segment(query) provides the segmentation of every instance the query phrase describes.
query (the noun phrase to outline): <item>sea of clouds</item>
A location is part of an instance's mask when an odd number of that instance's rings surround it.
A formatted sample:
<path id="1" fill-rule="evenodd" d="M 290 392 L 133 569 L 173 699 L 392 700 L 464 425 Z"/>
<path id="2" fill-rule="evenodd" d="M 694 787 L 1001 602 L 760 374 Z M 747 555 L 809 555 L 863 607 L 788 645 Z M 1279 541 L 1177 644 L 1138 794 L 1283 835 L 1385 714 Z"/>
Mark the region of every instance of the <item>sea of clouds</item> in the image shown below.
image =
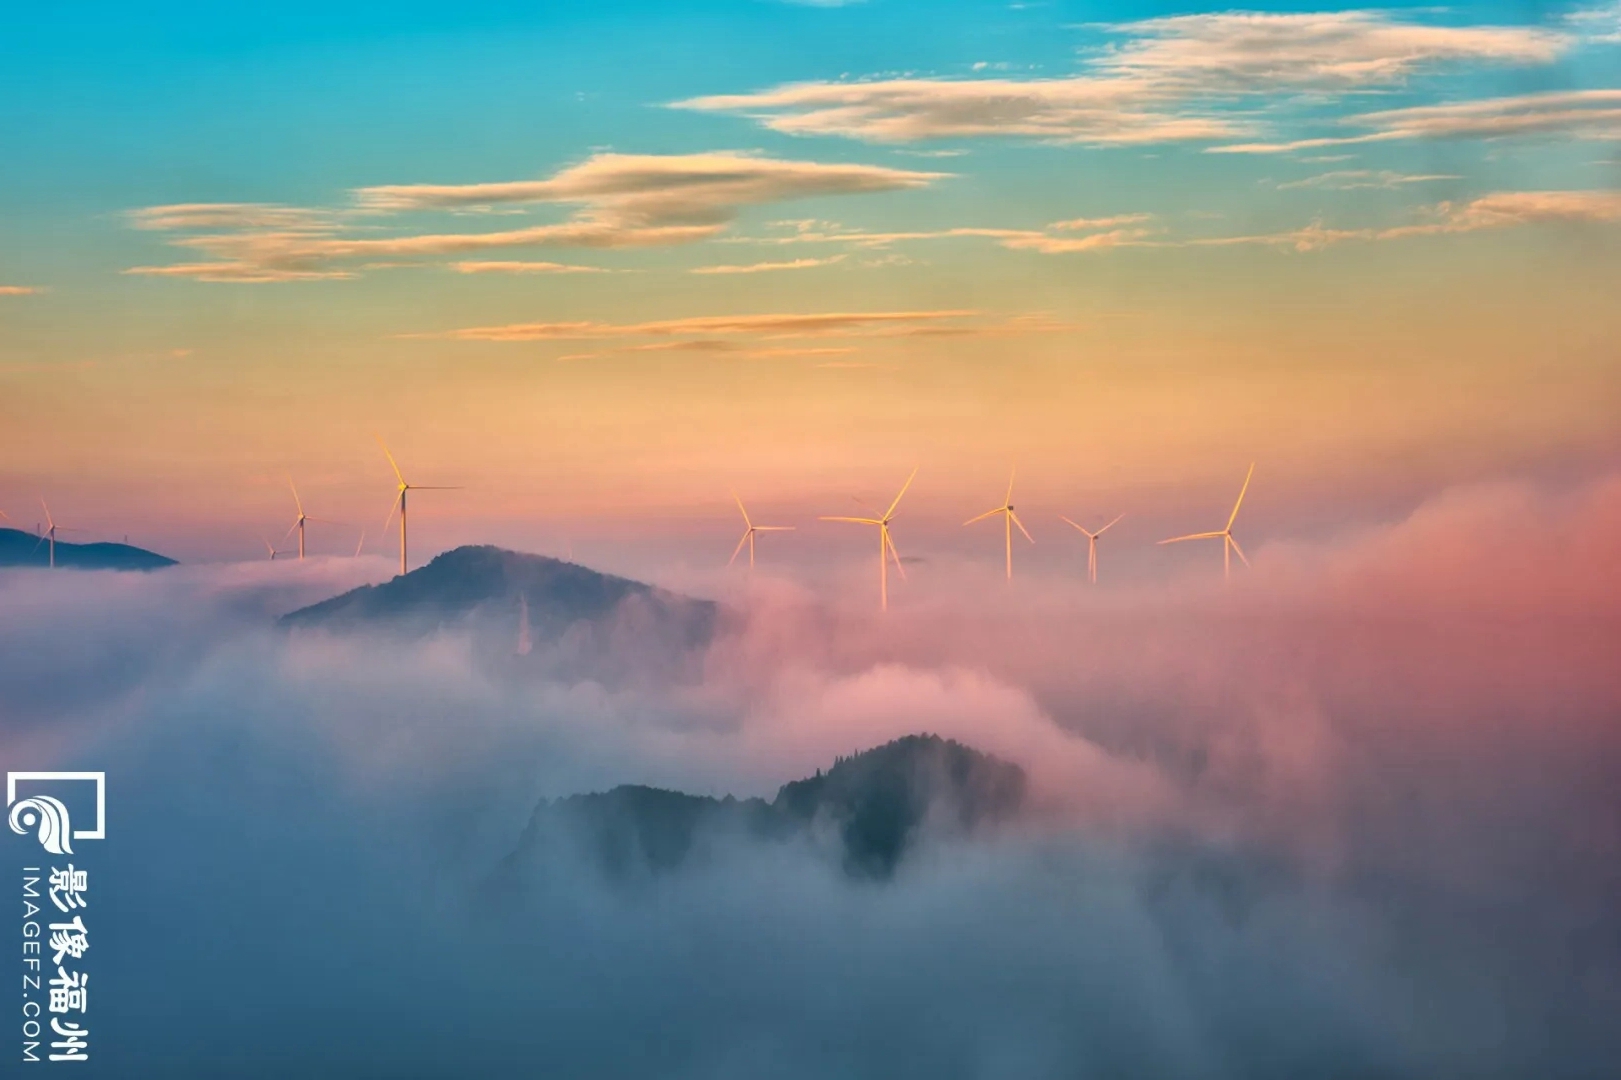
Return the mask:
<path id="1" fill-rule="evenodd" d="M 7 769 L 106 769 L 108 839 L 78 847 L 93 875 L 89 1075 L 116 1077 L 455 1077 L 475 1075 L 648 1077 L 1609 1076 L 1621 1046 L 1621 478 L 1556 490 L 1515 482 L 1443 492 L 1405 519 L 1322 542 L 1261 544 L 1252 571 L 1109 588 L 1035 576 L 1006 587 L 972 567 L 932 566 L 962 585 L 901 599 L 887 617 L 762 576 L 737 602 L 692 682 L 614 686 L 519 676 L 455 633 L 413 643 L 277 631 L 275 616 L 389 572 L 383 559 L 179 567 L 152 574 L 0 572 L 0 756 Z M 625 889 L 563 864 L 512 911 L 489 905 L 481 886 L 540 800 L 635 781 L 706 794 L 765 794 L 846 754 L 919 730 L 952 737 L 1025 766 L 1033 788 L 1029 819 L 993 836 L 924 845 L 889 883 L 847 880 L 834 865 L 790 846 L 742 844 L 706 864 Z M 30 839 L 9 837 L 6 867 L 40 854 Z"/>

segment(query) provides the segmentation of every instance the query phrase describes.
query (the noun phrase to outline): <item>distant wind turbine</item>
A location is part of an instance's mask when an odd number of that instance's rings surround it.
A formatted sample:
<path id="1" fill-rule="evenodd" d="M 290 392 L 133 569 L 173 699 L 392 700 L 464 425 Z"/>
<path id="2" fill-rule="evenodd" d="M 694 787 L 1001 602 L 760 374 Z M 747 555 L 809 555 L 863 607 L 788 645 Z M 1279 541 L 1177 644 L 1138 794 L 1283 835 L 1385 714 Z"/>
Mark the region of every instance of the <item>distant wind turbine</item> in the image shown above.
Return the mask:
<path id="1" fill-rule="evenodd" d="M 386 532 L 397 509 L 400 521 L 400 574 L 404 575 L 408 570 L 407 553 L 407 493 L 412 490 L 456 490 L 457 486 L 410 485 L 403 476 L 395 460 L 380 436 L 375 436 L 395 473 L 398 482 L 397 495 L 382 529 Z"/>
<path id="2" fill-rule="evenodd" d="M 55 523 L 47 504 L 42 495 L 40 502 L 45 513 L 48 527 L 36 543 L 34 550 L 36 551 L 41 543 L 48 543 L 48 564 L 50 568 L 55 569 L 54 553 L 56 534 L 60 531 L 83 531 L 77 529 L 60 526 Z"/>
<path id="3" fill-rule="evenodd" d="M 269 561 L 275 561 L 278 556 L 285 553 L 278 550 L 267 537 L 261 535 L 261 540 L 267 550 Z"/>
<path id="4" fill-rule="evenodd" d="M 305 512 L 291 476 L 288 476 L 289 486 L 295 501 L 297 515 L 294 522 L 282 539 L 284 543 L 296 530 L 298 537 L 298 559 L 305 559 L 305 527 L 307 522 L 313 521 L 325 524 L 344 524 L 334 521 L 310 517 Z"/>
<path id="5" fill-rule="evenodd" d="M 1097 581 L 1097 539 L 1125 515 L 1121 514 L 1094 532 L 1087 529 L 1063 515 L 1059 515 L 1060 519 L 1064 521 L 1085 535 L 1088 539 L 1088 571 L 1090 583 L 1095 585 Z"/>
<path id="6" fill-rule="evenodd" d="M 881 611 L 887 611 L 887 567 L 889 558 L 893 558 L 898 571 L 905 581 L 905 571 L 891 537 L 889 526 L 900 501 L 908 489 L 918 471 L 916 466 L 898 494 L 881 517 L 824 516 L 820 520 L 853 523 L 877 526 L 880 542 L 880 585 Z"/>
<path id="7" fill-rule="evenodd" d="M 526 594 L 520 590 L 519 595 L 520 606 L 519 619 L 519 634 L 515 651 L 517 655 L 528 655 L 532 650 L 532 644 L 531 631 Z"/>
<path id="8" fill-rule="evenodd" d="M 1160 541 L 1161 545 L 1193 540 L 1218 539 L 1223 540 L 1224 562 L 1224 577 L 1230 577 L 1230 558 L 1232 553 L 1236 553 L 1247 568 L 1250 564 L 1232 533 L 1232 527 L 1238 514 L 1254 471 L 1254 463 L 1252 463 L 1233 509 L 1223 530 L 1187 535 Z"/>
<path id="9" fill-rule="evenodd" d="M 1010 479 L 1008 488 L 1002 505 L 966 521 L 963 525 L 967 526 L 1000 514 L 1004 516 L 1006 539 L 1006 576 L 1010 581 L 1012 576 L 1012 532 L 1015 525 L 1031 544 L 1035 542 L 1019 519 L 1011 502 L 1014 479 L 1014 473 L 1010 469 Z"/>
<path id="10" fill-rule="evenodd" d="M 734 491 L 733 495 L 745 523 L 745 530 L 727 565 L 732 565 L 746 544 L 749 555 L 749 566 L 752 572 L 755 561 L 755 533 L 767 531 L 792 531 L 797 527 L 789 526 L 755 525 L 751 520 L 739 496 Z"/>

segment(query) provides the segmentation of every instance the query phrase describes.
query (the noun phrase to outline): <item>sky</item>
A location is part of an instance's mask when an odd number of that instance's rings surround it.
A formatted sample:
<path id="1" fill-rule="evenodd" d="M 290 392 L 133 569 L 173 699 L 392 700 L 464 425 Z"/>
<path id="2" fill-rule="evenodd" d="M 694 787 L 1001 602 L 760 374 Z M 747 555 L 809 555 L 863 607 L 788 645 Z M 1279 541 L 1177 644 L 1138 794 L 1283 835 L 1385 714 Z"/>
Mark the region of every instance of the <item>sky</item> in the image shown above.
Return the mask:
<path id="1" fill-rule="evenodd" d="M 462 485 L 413 503 L 416 551 L 487 540 L 638 570 L 720 564 L 735 541 L 734 490 L 764 519 L 800 525 L 775 547 L 787 566 L 866 552 L 869 537 L 812 520 L 887 499 L 918 468 L 897 536 L 905 554 L 1000 558 L 996 536 L 958 526 L 997 502 L 1015 465 L 1035 565 L 1076 566 L 1058 513 L 1099 523 L 1124 510 L 1123 546 L 1219 525 L 1250 462 L 1257 468 L 1243 526 L 1256 544 L 1397 520 L 1448 486 L 1519 477 L 1575 485 L 1614 468 L 1618 439 L 1621 236 L 1621 8 L 1611 5 L 1228 9 L 1144 4 L 746 2 L 669 5 L 285 5 L 249 15 L 183 4 L 14 11 L 0 50 L 0 510 L 32 529 L 42 495 L 75 539 L 123 538 L 199 562 L 255 557 L 292 522 L 291 475 L 311 514 L 343 523 L 310 532 L 316 551 L 349 553 L 363 528 L 375 546 L 394 482 L 373 434 L 386 438 L 413 483 Z M 1144 572 L 1211 561 L 1209 551 L 1138 553 Z"/>

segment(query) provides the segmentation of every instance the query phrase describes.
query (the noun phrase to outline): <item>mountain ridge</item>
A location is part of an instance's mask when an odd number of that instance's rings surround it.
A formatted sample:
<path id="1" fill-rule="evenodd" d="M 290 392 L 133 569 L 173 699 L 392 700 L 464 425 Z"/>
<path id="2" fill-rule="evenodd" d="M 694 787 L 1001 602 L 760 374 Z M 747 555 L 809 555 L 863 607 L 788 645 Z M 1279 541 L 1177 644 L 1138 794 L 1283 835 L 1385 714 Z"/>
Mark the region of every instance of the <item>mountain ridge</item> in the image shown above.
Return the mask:
<path id="1" fill-rule="evenodd" d="M 55 543 L 55 562 L 58 569 L 109 569 L 125 571 L 148 571 L 179 564 L 176 560 L 137 546 L 114 542 L 73 543 L 58 539 Z M 49 541 L 34 533 L 7 527 L 0 527 L 0 567 L 46 567 L 50 565 Z"/>
<path id="2" fill-rule="evenodd" d="M 874 881 L 888 880 L 925 833 L 961 837 L 1014 818 L 1024 808 L 1028 782 L 1023 768 L 952 740 L 926 733 L 909 735 L 836 761 L 832 768 L 782 785 L 773 800 L 695 795 L 633 783 L 539 803 L 511 853 L 499 865 L 491 881 L 498 890 L 521 890 L 524 881 L 566 853 L 582 857 L 608 880 L 622 883 L 666 874 L 705 856 L 705 848 L 728 839 L 778 843 L 803 840 L 835 857 L 846 877 Z"/>

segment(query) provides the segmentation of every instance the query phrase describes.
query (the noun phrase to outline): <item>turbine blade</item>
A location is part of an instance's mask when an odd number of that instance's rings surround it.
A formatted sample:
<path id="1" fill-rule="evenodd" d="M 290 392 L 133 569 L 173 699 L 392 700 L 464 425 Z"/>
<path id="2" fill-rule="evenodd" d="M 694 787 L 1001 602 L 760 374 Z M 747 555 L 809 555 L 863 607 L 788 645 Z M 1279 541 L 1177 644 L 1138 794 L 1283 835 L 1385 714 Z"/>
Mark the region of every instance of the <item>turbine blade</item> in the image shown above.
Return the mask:
<path id="1" fill-rule="evenodd" d="M 366 533 L 362 528 L 355 551 L 355 557 L 358 557 L 361 553 L 365 541 Z"/>
<path id="2" fill-rule="evenodd" d="M 386 534 L 391 524 L 396 511 L 399 507 L 404 495 L 403 490 L 395 497 L 381 531 Z"/>
<path id="3" fill-rule="evenodd" d="M 396 462 L 388 448 L 380 436 L 374 433 L 374 437 L 377 441 L 382 449 L 396 475 L 398 481 L 402 486 L 406 483 L 400 470 Z"/>
<path id="4" fill-rule="evenodd" d="M 889 519 L 893 514 L 899 503 L 908 490 L 918 471 L 918 467 L 914 467 L 907 480 L 883 516 L 885 520 Z"/>
<path id="5" fill-rule="evenodd" d="M 745 531 L 727 564 L 729 566 L 733 565 L 737 557 L 749 540 L 753 532 L 752 527 Z"/>
<path id="6" fill-rule="evenodd" d="M 410 490 L 464 490 L 463 486 L 457 485 L 453 486 L 433 485 L 409 485 Z"/>
<path id="7" fill-rule="evenodd" d="M 896 568 L 903 580 L 906 580 L 906 571 L 886 525 L 882 530 L 883 541 L 889 553 L 892 557 Z"/>
<path id="8" fill-rule="evenodd" d="M 871 518 L 845 517 L 839 516 L 821 516 L 819 520 L 827 521 L 857 523 L 872 525 L 879 525 L 884 524 L 879 519 Z"/>
<path id="9" fill-rule="evenodd" d="M 734 490 L 733 496 L 745 522 L 746 527 L 752 528 L 752 524 L 743 503 Z"/>
<path id="10" fill-rule="evenodd" d="M 285 542 L 288 538 L 292 536 L 293 532 L 297 530 L 298 526 L 298 522 L 296 520 L 285 534 L 281 542 Z"/>
<path id="11" fill-rule="evenodd" d="M 54 527 L 54 521 L 51 516 L 48 506 L 43 496 L 41 496 L 40 500 L 49 526 Z"/>
<path id="12" fill-rule="evenodd" d="M 1229 534 L 1226 539 L 1231 545 L 1233 550 L 1239 557 L 1246 567 L 1250 567 L 1249 561 L 1235 539 Z"/>
<path id="13" fill-rule="evenodd" d="M 304 516 L 300 498 L 299 497 L 291 475 L 289 474 L 288 479 L 290 488 L 295 500 L 295 505 L 300 516 Z"/>
<path id="14" fill-rule="evenodd" d="M 1122 512 L 1114 519 L 1097 531 L 1093 536 L 1100 536 L 1125 516 Z"/>
<path id="15" fill-rule="evenodd" d="M 1014 482 L 1016 467 L 1010 468 L 1010 480 L 1004 500 L 1004 505 L 1011 505 L 1011 498 Z"/>
<path id="16" fill-rule="evenodd" d="M 1253 461 L 1247 473 L 1243 486 L 1226 525 L 1226 529 L 1230 530 L 1236 519 L 1251 480 L 1255 466 Z"/>
<path id="17" fill-rule="evenodd" d="M 964 522 L 964 526 L 973 524 L 991 517 L 1004 511 L 1005 507 L 998 507 L 968 520 Z"/>
<path id="18" fill-rule="evenodd" d="M 751 526 L 756 531 L 793 531 L 798 527 L 792 526 L 771 526 Z"/>
<path id="19" fill-rule="evenodd" d="M 1160 545 L 1191 540 L 1218 538 L 1226 536 L 1226 532 L 1206 532 L 1198 534 L 1192 534 L 1164 540 L 1158 542 Z"/>
<path id="20" fill-rule="evenodd" d="M 1017 526 L 1021 533 L 1023 533 L 1028 541 L 1034 545 L 1035 541 L 1015 512 L 1010 509 L 1008 512 L 1009 517 L 1013 524 Z"/>
<path id="21" fill-rule="evenodd" d="M 1073 521 L 1066 516 L 1062 515 L 1058 515 L 1059 518 L 1070 525 L 1077 530 L 1090 537 L 1093 535 L 1084 528 Z"/>

